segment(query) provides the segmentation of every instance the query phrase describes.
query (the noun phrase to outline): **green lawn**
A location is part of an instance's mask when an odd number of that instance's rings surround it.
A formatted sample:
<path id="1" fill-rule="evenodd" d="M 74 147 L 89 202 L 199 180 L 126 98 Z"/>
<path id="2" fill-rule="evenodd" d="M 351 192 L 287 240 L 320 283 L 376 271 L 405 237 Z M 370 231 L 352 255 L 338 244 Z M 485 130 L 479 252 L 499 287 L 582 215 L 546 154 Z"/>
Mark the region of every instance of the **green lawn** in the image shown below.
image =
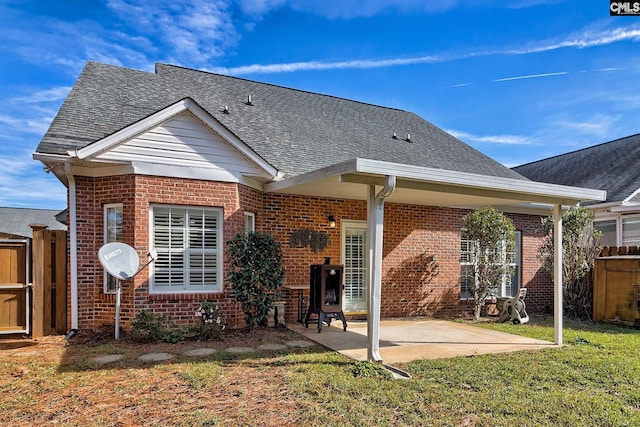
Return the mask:
<path id="1" fill-rule="evenodd" d="M 58 423 L 62 425 L 113 425 L 120 423 L 159 425 L 317 425 L 391 426 L 404 425 L 453 426 L 640 426 L 640 332 L 629 328 L 565 321 L 564 348 L 438 360 L 422 360 L 399 366 L 413 375 L 411 380 L 392 380 L 374 364 L 357 362 L 318 346 L 237 356 L 220 352 L 196 362 L 181 356 L 169 363 L 144 365 L 134 359 L 143 349 L 138 346 L 109 343 L 96 346 L 70 346 L 59 361 L 35 358 L 28 363 L 18 358 L 0 358 L 0 370 L 18 374 L 0 376 L 0 423 Z M 548 320 L 534 320 L 526 325 L 483 323 L 478 326 L 549 340 L 553 339 L 553 323 Z M 90 357 L 104 352 L 125 354 L 125 358 L 111 367 L 96 367 L 89 363 Z M 57 398 L 69 405 L 51 403 Z"/>

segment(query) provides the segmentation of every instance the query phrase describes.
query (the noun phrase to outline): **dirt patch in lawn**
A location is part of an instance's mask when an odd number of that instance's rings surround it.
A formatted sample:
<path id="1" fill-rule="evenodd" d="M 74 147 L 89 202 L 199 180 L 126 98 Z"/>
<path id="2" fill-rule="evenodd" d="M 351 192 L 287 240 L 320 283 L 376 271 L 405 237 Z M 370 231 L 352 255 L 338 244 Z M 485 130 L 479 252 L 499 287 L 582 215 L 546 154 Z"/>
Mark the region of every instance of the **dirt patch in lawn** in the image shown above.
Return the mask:
<path id="1" fill-rule="evenodd" d="M 176 344 L 138 344 L 125 339 L 115 341 L 105 336 L 80 334 L 67 344 L 62 335 L 33 340 L 0 340 L 0 389 L 4 391 L 0 406 L 0 424 L 11 425 L 61 424 L 66 425 L 277 425 L 300 425 L 301 408 L 308 403 L 290 388 L 286 380 L 286 369 L 292 364 L 291 355 L 327 350 L 316 345 L 305 347 L 291 346 L 287 342 L 303 340 L 300 336 L 285 329 L 259 329 L 250 334 L 242 331 L 227 331 L 222 341 L 184 342 Z M 140 356 L 153 353 L 167 353 L 175 356 L 168 360 L 152 362 L 141 360 Z M 234 353 L 226 350 L 235 347 L 251 347 L 257 351 L 249 353 Z M 111 362 L 98 363 L 105 355 L 122 355 Z M 216 352 L 193 352 L 199 349 L 212 349 Z"/>

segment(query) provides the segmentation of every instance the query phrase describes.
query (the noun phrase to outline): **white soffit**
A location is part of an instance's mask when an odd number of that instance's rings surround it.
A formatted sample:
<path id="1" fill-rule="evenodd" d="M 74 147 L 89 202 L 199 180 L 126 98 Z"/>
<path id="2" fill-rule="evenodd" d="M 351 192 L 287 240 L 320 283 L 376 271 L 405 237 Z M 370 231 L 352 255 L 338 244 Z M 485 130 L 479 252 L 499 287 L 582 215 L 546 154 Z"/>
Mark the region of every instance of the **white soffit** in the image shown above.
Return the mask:
<path id="1" fill-rule="evenodd" d="M 541 204 L 575 205 L 580 201 L 590 200 L 601 201 L 606 199 L 606 191 L 549 184 L 517 179 L 496 177 L 364 159 L 355 159 L 289 179 L 267 184 L 264 190 L 268 192 L 286 193 L 367 200 L 367 185 L 384 185 L 384 177 L 389 174 L 397 177 L 397 190 L 386 200 L 390 202 L 440 206 L 449 206 L 470 207 L 482 205 L 523 205 L 528 203 Z"/>

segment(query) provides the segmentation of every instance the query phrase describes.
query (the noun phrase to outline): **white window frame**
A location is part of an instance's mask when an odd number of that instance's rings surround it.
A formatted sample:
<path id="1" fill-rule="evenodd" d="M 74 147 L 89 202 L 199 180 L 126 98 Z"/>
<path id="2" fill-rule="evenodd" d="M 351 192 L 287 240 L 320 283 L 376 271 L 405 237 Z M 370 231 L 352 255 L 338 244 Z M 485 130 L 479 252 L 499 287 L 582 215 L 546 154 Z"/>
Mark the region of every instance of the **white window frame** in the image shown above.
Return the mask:
<path id="1" fill-rule="evenodd" d="M 343 306 L 344 312 L 357 313 L 366 313 L 367 309 L 367 290 L 368 265 L 366 248 L 368 236 L 367 221 L 348 220 L 344 219 L 340 221 L 341 225 L 341 259 L 344 265 L 343 274 L 344 291 Z M 348 229 L 364 231 L 364 237 L 363 266 L 362 271 L 364 279 L 363 289 L 364 293 L 363 298 L 352 301 L 347 295 L 346 278 L 349 273 L 349 267 L 346 262 L 347 257 L 346 250 L 346 235 Z"/>
<path id="2" fill-rule="evenodd" d="M 521 286 L 521 264 L 522 240 L 521 231 L 515 230 L 515 242 L 514 253 L 507 265 L 514 268 L 514 272 L 510 279 L 508 275 L 503 275 L 501 283 L 497 295 L 491 295 L 488 297 L 510 297 L 515 296 Z M 465 270 L 473 266 L 472 251 L 468 250 L 462 250 L 467 244 L 467 248 L 473 248 L 472 241 L 461 236 L 461 254 L 460 263 L 461 267 L 460 288 L 460 300 L 469 300 L 473 299 L 471 292 L 465 284 Z M 507 243 L 503 241 L 501 247 L 504 252 Z M 508 289 L 511 289 L 511 295 L 506 294 Z M 503 259 L 506 259 L 507 254 L 503 252 Z M 474 269 L 470 268 L 472 274 Z"/>
<path id="3" fill-rule="evenodd" d="M 245 234 L 247 234 L 251 232 L 255 232 L 255 213 L 246 211 L 244 213 L 244 226 Z"/>
<path id="4" fill-rule="evenodd" d="M 593 224 L 594 229 L 598 230 L 597 223 L 609 222 L 613 222 L 615 225 L 614 237 L 615 241 L 613 246 L 620 246 L 621 236 L 621 225 L 620 227 L 621 221 L 616 214 L 613 216 L 604 216 L 594 219 Z"/>
<path id="5" fill-rule="evenodd" d="M 149 236 L 150 242 L 149 247 L 158 250 L 158 260 L 151 264 L 150 294 L 192 294 L 222 292 L 223 274 L 223 254 L 224 216 L 222 208 L 178 205 L 171 205 L 155 204 L 150 206 L 149 212 L 150 230 Z M 183 212 L 185 219 L 181 233 L 182 241 L 174 247 L 175 251 L 155 244 L 156 225 L 154 212 L 161 209 L 168 209 L 177 213 Z M 190 242 L 190 229 L 188 225 L 190 217 L 199 212 L 215 213 L 216 219 L 216 225 L 215 248 L 189 248 Z M 207 255 L 215 255 L 216 263 L 214 267 L 216 279 L 214 284 L 207 285 L 203 284 L 192 284 L 188 280 L 192 266 L 184 261 L 189 259 L 191 254 L 202 254 L 203 258 Z M 183 281 L 164 285 L 157 285 L 157 272 L 162 263 L 163 257 L 168 257 L 170 252 L 183 257 L 183 262 L 180 267 L 183 271 Z M 211 267 L 203 264 L 206 262 L 202 261 L 202 270 Z M 203 223 L 203 232 L 206 227 Z"/>
<path id="6" fill-rule="evenodd" d="M 640 246 L 640 242 L 635 243 L 633 242 L 625 241 L 624 234 L 624 225 L 627 219 L 640 219 L 640 214 L 636 213 L 613 213 L 611 214 L 597 214 L 593 222 L 595 228 L 597 228 L 596 224 L 599 222 L 612 221 L 616 221 L 616 242 L 615 246 Z"/>
<path id="7" fill-rule="evenodd" d="M 619 242 L 622 243 L 617 246 L 640 246 L 640 238 L 635 240 L 630 241 L 625 239 L 625 221 L 630 220 L 640 221 L 640 215 L 634 214 L 630 215 L 621 215 L 621 220 L 619 224 L 620 226 L 619 236 L 620 236 Z"/>
<path id="8" fill-rule="evenodd" d="M 116 209 L 120 209 L 120 216 L 122 223 L 123 207 L 123 203 L 110 203 L 103 205 L 103 238 L 104 244 L 123 241 L 120 239 L 114 239 L 110 238 L 111 233 L 109 231 L 113 228 L 109 220 L 109 212 Z M 105 270 L 103 272 L 103 292 L 106 294 L 115 294 L 116 290 L 116 279 Z M 123 223 L 115 226 L 121 228 L 120 232 L 122 233 Z"/>

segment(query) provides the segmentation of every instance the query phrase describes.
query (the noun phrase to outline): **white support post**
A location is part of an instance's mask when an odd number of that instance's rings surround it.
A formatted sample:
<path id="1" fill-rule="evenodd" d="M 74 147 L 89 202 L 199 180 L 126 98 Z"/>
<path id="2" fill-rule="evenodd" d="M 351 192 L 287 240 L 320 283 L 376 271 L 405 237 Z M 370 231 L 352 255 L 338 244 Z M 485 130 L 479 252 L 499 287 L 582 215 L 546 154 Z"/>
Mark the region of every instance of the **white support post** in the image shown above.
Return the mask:
<path id="1" fill-rule="evenodd" d="M 553 237 L 554 241 L 554 343 L 559 346 L 563 344 L 563 279 L 562 275 L 563 269 L 563 247 L 562 242 L 563 238 L 562 221 L 562 209 L 561 205 L 555 205 L 553 213 L 554 219 L 554 233 Z"/>
<path id="2" fill-rule="evenodd" d="M 379 348 L 381 297 L 381 279 L 383 216 L 383 201 L 379 201 L 376 197 L 374 184 L 369 186 L 368 211 L 368 231 L 367 248 L 369 263 L 368 275 L 367 300 L 368 307 L 367 326 L 368 347 L 367 348 L 367 360 L 380 362 L 382 359 L 379 353 Z"/>
<path id="3" fill-rule="evenodd" d="M 368 361 L 383 362 L 379 352 L 380 321 L 381 309 L 382 268 L 383 254 L 383 234 L 384 212 L 384 200 L 395 190 L 396 184 L 396 176 L 387 175 L 385 185 L 377 195 L 375 192 L 375 185 L 369 185 L 368 212 L 368 236 L 367 249 L 369 257 L 369 283 L 367 295 L 368 309 L 367 327 L 368 341 L 367 357 Z"/>

